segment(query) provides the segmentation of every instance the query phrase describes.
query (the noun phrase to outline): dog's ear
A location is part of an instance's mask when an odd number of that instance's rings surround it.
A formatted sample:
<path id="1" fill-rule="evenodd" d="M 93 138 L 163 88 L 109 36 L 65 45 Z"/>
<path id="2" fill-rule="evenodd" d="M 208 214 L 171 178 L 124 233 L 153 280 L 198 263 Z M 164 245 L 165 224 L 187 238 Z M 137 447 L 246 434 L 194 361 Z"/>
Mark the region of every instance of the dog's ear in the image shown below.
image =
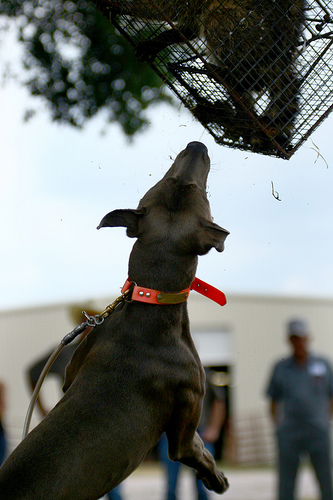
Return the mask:
<path id="1" fill-rule="evenodd" d="M 230 233 L 218 225 L 211 221 L 205 220 L 201 220 L 201 226 L 199 232 L 199 250 L 198 254 L 201 255 L 206 254 L 210 249 L 214 247 L 218 252 L 222 252 L 224 249 L 224 242 L 227 237 Z"/>
<path id="2" fill-rule="evenodd" d="M 103 227 L 119 227 L 119 226 L 127 228 L 127 235 L 130 237 L 137 237 L 139 234 L 139 221 L 146 212 L 144 208 L 134 210 L 130 209 L 121 209 L 115 210 L 107 214 L 101 221 L 97 228 L 99 229 Z"/>

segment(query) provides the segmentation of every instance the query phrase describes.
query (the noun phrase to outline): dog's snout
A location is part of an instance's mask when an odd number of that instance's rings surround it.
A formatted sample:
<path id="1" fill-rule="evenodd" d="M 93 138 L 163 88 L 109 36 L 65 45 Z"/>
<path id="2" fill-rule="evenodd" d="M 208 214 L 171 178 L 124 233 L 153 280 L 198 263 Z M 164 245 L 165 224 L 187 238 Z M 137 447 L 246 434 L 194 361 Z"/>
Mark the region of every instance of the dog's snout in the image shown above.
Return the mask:
<path id="1" fill-rule="evenodd" d="M 186 148 L 187 151 L 192 153 L 208 155 L 208 150 L 206 146 L 202 143 L 198 141 L 193 141 L 189 143 Z"/>
<path id="2" fill-rule="evenodd" d="M 207 178 L 210 167 L 210 161 L 207 147 L 202 143 L 197 141 L 189 142 L 185 149 L 178 154 L 173 164 L 164 177 L 164 179 L 172 178 L 176 179 L 183 184 L 196 184 L 201 189 L 205 191 Z"/>

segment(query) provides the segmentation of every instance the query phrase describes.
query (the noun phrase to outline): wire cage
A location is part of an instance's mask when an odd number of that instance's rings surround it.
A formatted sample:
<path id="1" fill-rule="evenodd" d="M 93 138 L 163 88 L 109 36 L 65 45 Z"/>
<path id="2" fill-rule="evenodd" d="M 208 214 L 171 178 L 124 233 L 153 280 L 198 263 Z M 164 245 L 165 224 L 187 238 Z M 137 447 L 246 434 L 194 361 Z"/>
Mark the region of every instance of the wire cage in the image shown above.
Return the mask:
<path id="1" fill-rule="evenodd" d="M 97 6 L 133 46 L 139 60 L 147 61 L 184 104 L 210 133 L 218 144 L 286 159 L 290 158 L 333 109 L 333 0 L 122 0 L 93 0 Z"/>

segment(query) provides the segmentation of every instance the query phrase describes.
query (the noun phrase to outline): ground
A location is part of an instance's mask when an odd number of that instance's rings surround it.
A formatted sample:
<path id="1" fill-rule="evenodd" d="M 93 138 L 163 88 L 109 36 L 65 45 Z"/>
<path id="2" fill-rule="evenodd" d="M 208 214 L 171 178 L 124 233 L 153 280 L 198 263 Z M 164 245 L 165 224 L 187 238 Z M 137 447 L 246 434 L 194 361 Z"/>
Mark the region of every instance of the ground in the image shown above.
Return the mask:
<path id="1" fill-rule="evenodd" d="M 223 496 L 214 493 L 210 493 L 210 500 L 275 500 L 276 496 L 275 492 L 276 486 L 276 474 L 274 468 L 224 468 L 225 475 L 229 478 L 230 488 Z M 164 478 L 162 469 L 157 465 L 148 465 L 144 464 L 124 482 L 123 489 L 123 500 L 163 500 L 164 496 Z M 299 474 L 298 494 L 297 500 L 314 500 L 318 498 L 318 489 L 311 469 L 305 467 Z M 184 469 L 179 479 L 179 500 L 191 500 L 195 499 L 194 490 L 193 476 L 190 471 Z"/>

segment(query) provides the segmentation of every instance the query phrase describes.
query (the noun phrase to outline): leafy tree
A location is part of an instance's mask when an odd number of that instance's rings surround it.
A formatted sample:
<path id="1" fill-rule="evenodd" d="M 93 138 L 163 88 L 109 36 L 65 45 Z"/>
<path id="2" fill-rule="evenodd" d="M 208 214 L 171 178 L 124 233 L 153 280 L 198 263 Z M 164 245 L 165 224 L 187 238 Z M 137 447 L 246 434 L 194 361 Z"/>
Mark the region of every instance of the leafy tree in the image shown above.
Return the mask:
<path id="1" fill-rule="evenodd" d="M 0 5 L 0 16 L 12 19 L 16 19 L 19 31 L 19 39 L 24 47 L 24 82 L 28 87 L 32 95 L 41 97 L 46 100 L 53 120 L 81 127 L 100 110 L 106 110 L 107 122 L 119 122 L 125 134 L 131 136 L 147 123 L 144 112 L 148 106 L 163 101 L 172 101 L 164 92 L 163 84 L 159 78 L 146 64 L 140 63 L 136 60 L 131 46 L 116 31 L 112 24 L 100 14 L 92 3 L 86 0 L 71 1 L 53 0 L 4 0 Z"/>

